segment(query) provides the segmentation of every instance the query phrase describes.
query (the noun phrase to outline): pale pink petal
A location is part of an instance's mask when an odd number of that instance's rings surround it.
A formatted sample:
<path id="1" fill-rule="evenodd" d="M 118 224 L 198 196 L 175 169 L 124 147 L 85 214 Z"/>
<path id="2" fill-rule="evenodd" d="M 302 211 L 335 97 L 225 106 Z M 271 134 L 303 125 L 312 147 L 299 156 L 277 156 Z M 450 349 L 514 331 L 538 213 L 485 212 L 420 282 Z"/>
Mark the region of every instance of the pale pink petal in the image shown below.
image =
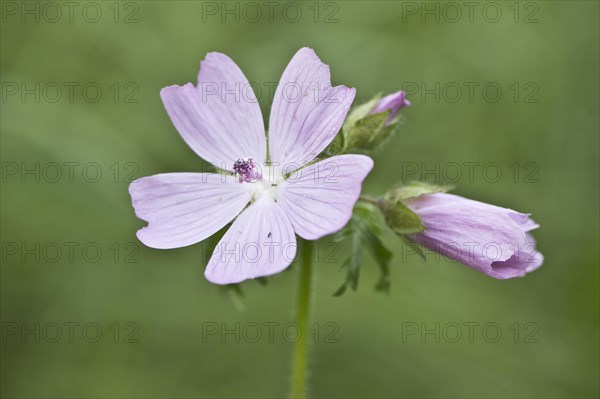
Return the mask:
<path id="1" fill-rule="evenodd" d="M 277 194 L 277 200 L 288 216 L 297 234 L 305 239 L 314 240 L 335 232 L 345 226 L 351 217 L 353 207 L 360 194 L 362 182 L 373 167 L 373 161 L 369 157 L 362 155 L 343 155 L 332 157 L 316 163 L 298 171 L 284 182 Z"/>
<path id="2" fill-rule="evenodd" d="M 512 210 L 508 210 L 508 216 L 520 225 L 521 229 L 526 232 L 536 229 L 540 227 L 534 220 L 530 218 L 531 214 L 525 214 Z"/>
<path id="3" fill-rule="evenodd" d="M 218 284 L 227 284 L 238 283 L 245 280 L 275 274 L 287 268 L 295 257 L 296 251 L 296 241 L 293 229 L 286 215 L 277 203 L 269 195 L 264 195 L 246 209 L 234 222 L 217 245 L 205 270 L 205 276 L 210 282 Z"/>
<path id="4" fill-rule="evenodd" d="M 202 62 L 198 78 L 198 87 L 189 83 L 183 86 L 171 86 L 161 89 L 161 98 L 174 125 L 188 145 L 201 157 L 207 161 L 227 170 L 231 170 L 233 163 L 240 158 L 252 158 L 261 165 L 266 161 L 266 141 L 263 121 L 259 105 L 248 81 L 237 65 L 226 55 L 218 53 L 209 53 Z"/>
<path id="5" fill-rule="evenodd" d="M 340 129 L 355 96 L 355 89 L 342 86 L 331 87 L 329 66 L 321 62 L 313 50 L 308 48 L 302 48 L 294 56 L 283 73 L 276 91 L 271 111 L 269 125 L 269 146 L 271 161 L 279 164 L 303 166 L 322 152 L 333 139 Z"/>
<path id="6" fill-rule="evenodd" d="M 539 268 L 543 264 L 544 256 L 536 249 L 536 240 L 528 233 L 526 233 L 525 241 L 515 246 L 516 250 L 510 258 L 504 261 L 496 261 L 491 264 L 491 270 L 489 274 L 493 277 L 499 279 L 506 279 L 521 276 L 521 277 Z"/>
<path id="7" fill-rule="evenodd" d="M 238 184 L 233 176 L 196 173 L 169 173 L 144 177 L 131 183 L 129 189 L 137 217 L 149 222 L 148 226 L 138 230 L 137 235 L 141 242 L 152 248 L 165 249 L 183 247 L 204 240 L 222 228 L 241 212 L 252 196 L 248 184 Z"/>

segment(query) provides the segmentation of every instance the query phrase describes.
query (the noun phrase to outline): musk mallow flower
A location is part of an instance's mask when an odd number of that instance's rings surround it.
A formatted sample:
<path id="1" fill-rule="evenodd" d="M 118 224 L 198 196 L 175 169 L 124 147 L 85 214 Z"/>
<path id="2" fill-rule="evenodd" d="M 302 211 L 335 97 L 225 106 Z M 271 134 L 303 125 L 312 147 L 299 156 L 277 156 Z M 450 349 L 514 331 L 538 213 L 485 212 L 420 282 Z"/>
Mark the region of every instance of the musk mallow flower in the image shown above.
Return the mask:
<path id="1" fill-rule="evenodd" d="M 410 239 L 423 246 L 497 279 L 506 279 L 523 276 L 541 266 L 544 257 L 536 248 L 536 242 L 529 232 L 539 227 L 527 214 L 445 193 L 433 193 L 409 198 L 403 202 L 411 211 L 418 215 L 425 229 L 421 233 L 407 235 Z"/>
<path id="2" fill-rule="evenodd" d="M 217 284 L 228 284 L 277 273 L 288 267 L 296 254 L 296 235 L 308 240 L 315 240 L 339 230 L 350 220 L 353 207 L 360 194 L 362 182 L 373 166 L 372 158 L 362 155 L 340 155 L 312 163 L 334 138 L 340 129 L 355 96 L 355 88 L 331 85 L 329 67 L 320 60 L 312 49 L 302 48 L 293 57 L 283 73 L 275 94 L 270 114 L 267 139 L 259 105 L 248 81 L 240 69 L 227 55 L 209 52 L 201 64 L 197 85 L 170 86 L 161 90 L 161 98 L 173 124 L 185 141 L 201 158 L 230 173 L 226 174 L 196 173 L 167 173 L 142 178 L 133 182 L 129 189 L 137 216 L 149 224 L 136 233 L 140 241 L 149 247 L 164 249 L 188 246 L 208 238 L 233 220 L 232 224 L 216 246 L 205 270 L 206 279 Z M 236 90 L 243 90 L 244 95 L 235 95 Z"/>

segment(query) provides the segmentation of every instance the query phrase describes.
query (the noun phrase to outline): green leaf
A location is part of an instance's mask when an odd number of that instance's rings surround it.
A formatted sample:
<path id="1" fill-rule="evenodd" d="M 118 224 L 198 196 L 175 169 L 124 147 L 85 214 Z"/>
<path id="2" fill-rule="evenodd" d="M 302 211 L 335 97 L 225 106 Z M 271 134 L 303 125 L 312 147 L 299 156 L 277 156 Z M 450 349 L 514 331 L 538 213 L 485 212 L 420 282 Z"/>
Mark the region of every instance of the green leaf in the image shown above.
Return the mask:
<path id="1" fill-rule="evenodd" d="M 342 234 L 351 240 L 351 255 L 342 265 L 342 270 L 346 270 L 346 277 L 343 283 L 334 294 L 334 296 L 339 296 L 343 294 L 349 286 L 353 291 L 357 290 L 360 271 L 360 266 L 362 259 L 360 232 L 356 220 L 351 220 L 351 225 L 348 229 L 348 233 Z"/>
<path id="2" fill-rule="evenodd" d="M 345 293 L 348 288 L 351 288 L 354 292 L 358 287 L 358 283 L 360 271 L 360 264 L 362 259 L 362 255 L 359 248 L 357 252 L 353 251 L 352 255 L 343 263 L 341 270 L 346 270 L 346 276 L 344 281 L 340 287 L 334 292 L 333 296 L 340 296 Z"/>
<path id="3" fill-rule="evenodd" d="M 379 237 L 370 230 L 365 230 L 363 231 L 365 239 L 364 242 L 366 245 L 367 249 L 380 268 L 381 274 L 380 279 L 376 286 L 376 290 L 385 292 L 389 294 L 391 286 L 390 273 L 389 264 L 393 255 L 383 244 Z"/>
<path id="4" fill-rule="evenodd" d="M 389 265 L 393 254 L 385 247 L 379 236 L 382 232 L 380 218 L 376 206 L 364 203 L 357 203 L 354 209 L 352 219 L 346 227 L 335 236 L 334 240 L 337 242 L 349 240 L 351 245 L 351 252 L 350 256 L 342 265 L 341 270 L 346 270 L 346 276 L 344 282 L 333 295 L 339 296 L 346 292 L 348 288 L 355 290 L 358 288 L 359 277 L 362 260 L 362 248 L 366 247 L 368 251 L 380 268 L 381 274 L 379 281 L 376 286 L 377 290 L 389 293 L 390 289 L 390 274 Z"/>
<path id="5" fill-rule="evenodd" d="M 346 281 L 334 292 L 333 296 L 338 297 L 344 294 L 347 288 L 347 283 Z"/>

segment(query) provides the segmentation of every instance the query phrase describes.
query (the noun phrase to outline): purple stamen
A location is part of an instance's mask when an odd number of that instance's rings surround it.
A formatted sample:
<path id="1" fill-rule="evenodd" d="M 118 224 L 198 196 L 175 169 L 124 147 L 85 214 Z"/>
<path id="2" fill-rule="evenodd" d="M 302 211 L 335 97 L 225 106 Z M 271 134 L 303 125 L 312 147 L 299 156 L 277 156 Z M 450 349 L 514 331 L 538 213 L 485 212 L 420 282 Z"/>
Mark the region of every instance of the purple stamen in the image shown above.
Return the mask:
<path id="1" fill-rule="evenodd" d="M 239 183 L 256 181 L 262 179 L 262 175 L 258 169 L 258 165 L 254 161 L 252 158 L 242 158 L 234 162 L 233 168 L 233 172 L 239 176 Z"/>

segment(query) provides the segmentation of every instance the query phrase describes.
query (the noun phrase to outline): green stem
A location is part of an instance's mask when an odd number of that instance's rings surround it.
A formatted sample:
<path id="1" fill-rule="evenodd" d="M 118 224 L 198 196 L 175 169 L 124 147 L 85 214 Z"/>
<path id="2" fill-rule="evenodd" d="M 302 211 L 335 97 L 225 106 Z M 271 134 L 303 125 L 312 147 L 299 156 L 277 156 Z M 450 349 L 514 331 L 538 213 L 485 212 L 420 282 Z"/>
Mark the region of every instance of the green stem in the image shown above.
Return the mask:
<path id="1" fill-rule="evenodd" d="M 370 203 L 374 205 L 378 206 L 381 204 L 381 200 L 377 198 L 375 198 L 368 196 L 364 195 L 359 197 L 359 200 Z"/>
<path id="2" fill-rule="evenodd" d="M 299 270 L 297 292 L 296 315 L 296 322 L 301 332 L 300 338 L 295 342 L 293 350 L 291 390 L 291 398 L 296 399 L 302 399 L 306 397 L 307 393 L 307 380 L 308 356 L 310 340 L 309 333 L 309 325 L 311 318 L 311 299 L 314 251 L 314 244 L 310 241 L 304 240 L 302 259 Z"/>

